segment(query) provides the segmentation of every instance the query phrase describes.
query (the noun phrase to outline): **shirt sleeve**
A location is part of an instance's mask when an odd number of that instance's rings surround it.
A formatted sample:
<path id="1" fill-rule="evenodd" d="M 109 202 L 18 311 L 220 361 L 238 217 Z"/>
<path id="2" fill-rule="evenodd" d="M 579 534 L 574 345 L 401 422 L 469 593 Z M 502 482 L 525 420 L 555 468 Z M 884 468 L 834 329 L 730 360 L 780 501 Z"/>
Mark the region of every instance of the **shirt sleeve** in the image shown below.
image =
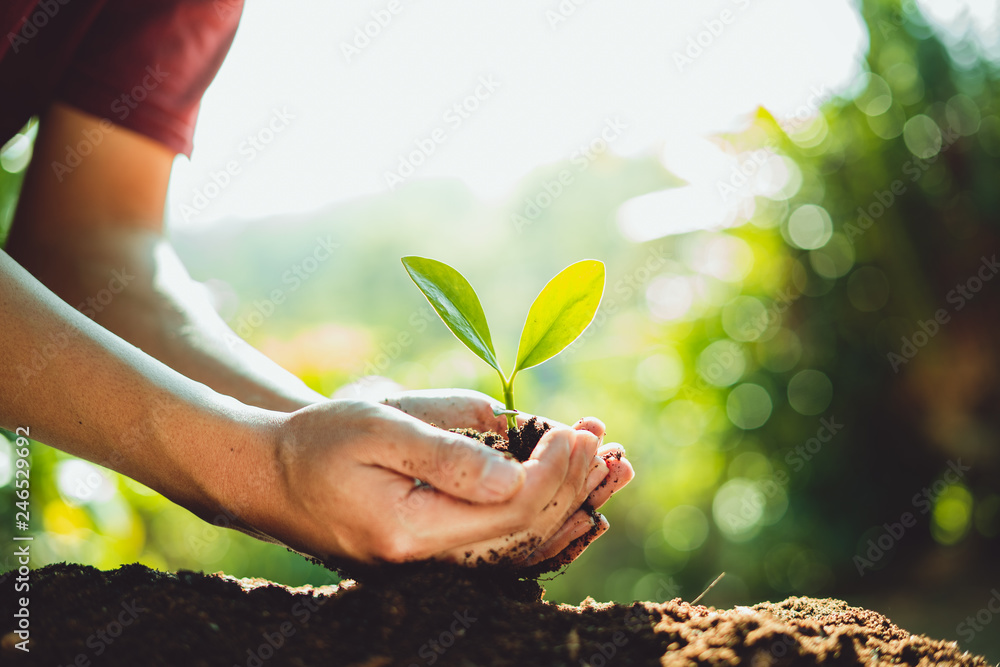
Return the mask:
<path id="1" fill-rule="evenodd" d="M 242 11 L 243 0 L 110 0 L 97 17 L 76 51 L 56 91 L 56 99 L 80 110 L 152 138 L 176 152 L 191 156 L 195 125 L 201 98 L 218 71 L 232 43 Z"/>

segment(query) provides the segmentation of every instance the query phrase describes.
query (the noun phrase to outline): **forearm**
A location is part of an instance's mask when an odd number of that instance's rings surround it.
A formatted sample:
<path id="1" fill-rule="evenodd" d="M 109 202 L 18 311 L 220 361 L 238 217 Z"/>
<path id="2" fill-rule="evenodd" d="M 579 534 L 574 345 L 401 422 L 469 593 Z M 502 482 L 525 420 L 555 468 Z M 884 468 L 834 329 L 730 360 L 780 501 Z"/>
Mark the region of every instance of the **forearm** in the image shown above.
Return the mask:
<path id="1" fill-rule="evenodd" d="M 270 446 L 285 415 L 247 406 L 176 373 L 100 327 L 54 296 L 4 253 L 0 252 L 0 409 L 0 425 L 12 430 L 20 426 L 30 426 L 32 436 L 50 445 L 124 473 L 201 515 L 215 514 L 224 506 L 251 523 L 256 512 L 251 494 L 264 496 L 274 484 Z"/>
<path id="2" fill-rule="evenodd" d="M 13 257 L 60 297 L 112 332 L 182 374 L 249 405 L 290 412 L 325 398 L 238 337 L 213 310 L 201 287 L 190 278 L 168 244 L 154 232 L 121 228 L 100 230 L 90 230 L 74 239 L 64 235 L 48 238 L 12 235 L 10 251 Z"/>

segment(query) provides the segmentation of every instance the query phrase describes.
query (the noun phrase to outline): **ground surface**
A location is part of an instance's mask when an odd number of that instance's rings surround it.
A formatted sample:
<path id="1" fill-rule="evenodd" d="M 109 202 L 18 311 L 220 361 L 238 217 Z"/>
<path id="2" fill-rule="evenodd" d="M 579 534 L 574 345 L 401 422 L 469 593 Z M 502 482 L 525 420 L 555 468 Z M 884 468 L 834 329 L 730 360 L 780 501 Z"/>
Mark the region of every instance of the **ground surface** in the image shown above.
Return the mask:
<path id="1" fill-rule="evenodd" d="M 676 600 L 664 603 L 555 605 L 544 602 L 537 584 L 494 573 L 489 576 L 422 567 L 369 575 L 365 582 L 291 589 L 264 581 L 188 572 L 160 573 L 137 564 L 105 572 L 86 566 L 60 563 L 32 572 L 30 609 L 32 642 L 29 655 L 12 648 L 13 595 L 0 598 L 0 665 L 156 665 L 209 666 L 346 665 L 377 667 L 388 665 L 742 665 L 988 665 L 983 659 L 966 654 L 954 643 L 909 634 L 875 612 L 850 607 L 841 601 L 792 598 L 780 603 L 716 610 Z"/>

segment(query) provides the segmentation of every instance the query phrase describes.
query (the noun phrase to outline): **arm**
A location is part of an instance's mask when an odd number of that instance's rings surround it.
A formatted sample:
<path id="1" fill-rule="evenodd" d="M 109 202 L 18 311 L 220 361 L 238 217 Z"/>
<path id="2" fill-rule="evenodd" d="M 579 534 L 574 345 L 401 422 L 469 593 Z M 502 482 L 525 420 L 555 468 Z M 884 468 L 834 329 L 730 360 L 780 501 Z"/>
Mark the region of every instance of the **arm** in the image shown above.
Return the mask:
<path id="1" fill-rule="evenodd" d="M 359 560 L 437 558 L 464 562 L 496 551 L 520 562 L 527 557 L 516 545 L 543 543 L 555 536 L 577 503 L 587 497 L 586 477 L 599 443 L 591 433 L 559 429 L 547 435 L 534 458 L 522 466 L 466 438 L 432 427 L 394 408 L 363 401 L 330 401 L 289 414 L 247 406 L 180 375 L 87 319 L 50 293 L 5 254 L 0 252 L 0 339 L 4 353 L 0 363 L 0 427 L 31 426 L 32 437 L 129 475 L 207 519 L 223 511 L 236 517 L 235 524 L 247 532 L 319 557 L 340 556 Z M 434 487 L 414 487 L 413 476 L 429 481 Z"/>
<path id="2" fill-rule="evenodd" d="M 96 118 L 57 103 L 44 117 L 7 246 L 9 254 L 67 303 L 82 310 L 95 321 L 178 372 L 245 403 L 274 410 L 293 411 L 324 398 L 238 337 L 213 310 L 199 285 L 192 281 L 162 234 L 163 212 L 173 153 L 156 142 L 123 128 L 104 130 Z M 51 165 L 65 163 L 67 146 L 76 145 L 86 136 L 102 138 L 76 168 L 54 170 Z"/>
<path id="3" fill-rule="evenodd" d="M 222 467 L 231 467 L 236 477 L 247 473 L 258 459 L 267 455 L 266 434 L 278 426 L 280 414 L 251 408 L 178 375 L 82 316 L 51 294 L 4 253 L 0 251 L 0 324 L 4 353 L 0 368 L 0 425 L 11 429 L 20 425 L 30 425 L 32 436 L 63 450 L 114 469 L 166 494 L 169 498 L 201 514 L 224 503 L 224 496 L 208 475 Z"/>
<path id="4" fill-rule="evenodd" d="M 220 319 L 162 238 L 162 211 L 172 154 L 154 142 L 121 128 L 108 133 L 76 169 L 56 173 L 49 166 L 63 159 L 66 146 L 76 144 L 85 133 L 101 132 L 98 122 L 87 115 L 56 105 L 45 117 L 10 239 L 9 251 L 63 299 L 106 328 L 188 378 L 214 403 L 223 400 L 216 392 L 236 398 L 244 404 L 289 412 L 324 399 L 240 339 Z M 278 538 L 316 554 L 348 549 L 358 557 L 386 550 L 385 540 L 406 534 L 405 526 L 386 525 L 383 514 L 371 515 L 380 507 L 392 515 L 412 492 L 412 477 L 450 490 L 451 476 L 435 470 L 405 468 L 403 456 L 416 457 L 395 449 L 381 466 L 380 459 L 344 457 L 342 452 L 380 452 L 393 440 L 439 453 L 442 434 L 392 411 L 372 412 L 370 404 L 340 401 L 305 413 L 280 429 L 284 452 L 298 429 L 316 429 L 310 457 L 295 460 L 304 470 L 342 469 L 346 461 L 358 465 L 359 475 L 348 475 L 353 484 L 342 484 L 341 495 L 326 496 L 310 509 L 299 506 L 294 515 L 313 515 L 287 537 Z M 95 450 L 63 433 L 42 440 L 131 475 L 203 516 L 214 516 L 222 506 L 239 508 L 260 490 L 248 482 L 263 474 L 258 467 L 276 465 L 290 475 L 295 467 L 256 451 L 252 458 L 258 463 L 243 468 L 248 477 L 213 479 L 209 488 L 183 475 L 174 480 L 177 466 L 191 468 L 192 461 L 202 461 L 199 448 L 160 452 L 154 458 L 127 458 L 121 447 L 115 447 L 106 438 L 121 432 L 113 410 L 97 426 L 110 430 L 96 435 L 103 448 Z M 472 427 L 470 410 L 482 413 L 489 400 L 463 398 L 457 402 L 455 393 L 434 400 L 428 413 L 426 397 L 394 406 L 426 421 L 444 422 L 443 416 Z M 330 520 L 329 503 L 347 508 L 361 506 L 364 519 L 335 544 L 302 539 Z M 614 466 L 591 459 L 590 502 L 597 507 L 632 477 L 630 466 L 615 473 Z M 533 557 L 555 555 L 589 529 L 589 517 L 563 517 L 564 527 L 557 532 L 531 524 L 536 532 L 550 533 L 546 541 Z M 483 494 L 483 488 L 461 485 L 449 494 L 433 491 L 442 504 L 450 506 L 456 499 L 496 502 L 498 495 Z M 287 518 L 270 528 L 271 522 L 251 516 L 245 523 L 257 535 L 286 535 L 290 530 Z M 491 531 L 513 519 L 524 521 L 511 507 L 493 509 L 497 517 L 486 533 L 478 534 L 489 543 Z M 427 528 L 419 554 L 440 553 L 439 531 Z M 267 509 L 295 505 L 279 484 Z M 86 354 L 64 372 L 82 372 L 80 390 L 88 383 Z M 148 428 L 129 418 L 132 441 L 144 443 Z M 382 538 L 357 537 L 356 532 L 379 527 Z M 208 462 L 212 470 L 234 465 L 224 459 Z M 66 415 L 54 410 L 40 415 L 44 422 Z M 233 415 L 214 425 L 228 434 Z M 293 499 L 300 488 L 309 488 L 308 479 L 296 482 Z M 472 465 L 483 465 L 480 453 L 471 457 Z M 611 484 L 601 484 L 610 466 Z M 382 495 L 383 484 L 397 495 Z M 195 416 L 185 416 L 193 425 L 201 422 Z M 467 526 L 480 525 L 471 515 Z M 330 476 L 313 481 L 317 487 Z"/>

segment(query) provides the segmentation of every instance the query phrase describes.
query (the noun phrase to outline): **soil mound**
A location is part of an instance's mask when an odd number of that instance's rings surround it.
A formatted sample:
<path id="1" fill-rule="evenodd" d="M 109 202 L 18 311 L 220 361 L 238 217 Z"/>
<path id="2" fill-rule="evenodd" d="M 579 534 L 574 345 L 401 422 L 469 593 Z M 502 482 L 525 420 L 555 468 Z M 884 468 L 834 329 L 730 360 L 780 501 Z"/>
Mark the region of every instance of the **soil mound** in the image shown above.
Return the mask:
<path id="1" fill-rule="evenodd" d="M 17 596 L 5 595 L 0 602 L 0 665 L 126 665 L 241 666 L 250 667 L 334 665 L 356 666 L 493 665 L 668 665 L 972 665 L 987 667 L 985 659 L 964 653 L 957 644 L 910 634 L 877 613 L 828 599 L 791 598 L 779 603 L 719 610 L 680 601 L 616 604 L 585 601 L 577 607 L 543 602 L 541 589 L 536 582 L 437 565 L 406 568 L 357 583 L 349 581 L 330 586 L 289 588 L 266 581 L 192 572 L 161 573 L 135 563 L 109 572 L 74 564 L 56 564 L 31 572 L 31 652 L 15 650 L 12 619 Z"/>

